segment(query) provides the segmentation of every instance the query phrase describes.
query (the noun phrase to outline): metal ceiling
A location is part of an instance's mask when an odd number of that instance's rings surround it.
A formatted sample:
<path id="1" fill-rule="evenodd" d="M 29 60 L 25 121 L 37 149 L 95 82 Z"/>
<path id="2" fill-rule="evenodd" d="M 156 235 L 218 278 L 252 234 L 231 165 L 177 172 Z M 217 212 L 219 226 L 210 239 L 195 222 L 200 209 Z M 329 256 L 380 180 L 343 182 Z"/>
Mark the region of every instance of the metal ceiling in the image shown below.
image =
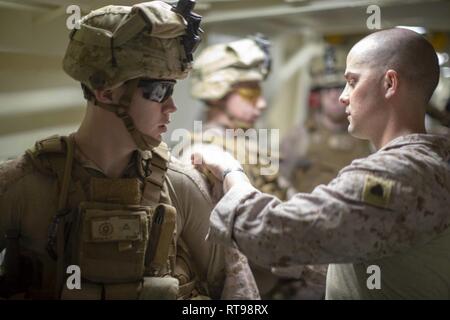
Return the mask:
<path id="1" fill-rule="evenodd" d="M 442 31 L 450 31 L 450 1 L 438 0 L 314 0 L 198 0 L 196 10 L 204 16 L 203 26 L 220 26 L 231 31 L 257 27 L 263 31 L 271 33 L 283 31 L 288 32 L 296 32 L 303 28 L 312 28 L 322 33 L 339 32 L 349 33 L 362 31 L 365 27 L 366 7 L 375 4 L 380 6 L 384 26 L 388 27 L 400 24 L 417 24 Z M 36 16 L 36 21 L 47 22 L 66 14 L 66 9 L 69 5 L 78 4 L 84 13 L 96 8 L 110 4 L 131 5 L 142 1 L 124 0 L 119 1 L 113 0 L 76 0 L 0 0 L 0 10 L 8 9 L 33 12 Z"/>

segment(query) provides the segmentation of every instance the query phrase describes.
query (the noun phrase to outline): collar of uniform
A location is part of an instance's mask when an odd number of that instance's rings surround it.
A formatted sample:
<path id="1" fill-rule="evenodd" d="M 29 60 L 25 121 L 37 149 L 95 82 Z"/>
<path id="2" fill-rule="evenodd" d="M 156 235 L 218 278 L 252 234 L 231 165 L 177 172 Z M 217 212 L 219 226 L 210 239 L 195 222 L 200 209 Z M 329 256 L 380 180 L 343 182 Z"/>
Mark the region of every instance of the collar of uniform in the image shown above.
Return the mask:
<path id="1" fill-rule="evenodd" d="M 79 164 L 91 174 L 98 177 L 107 177 L 107 176 L 97 164 L 96 164 L 83 153 L 82 152 L 77 145 L 75 145 L 74 160 Z M 138 172 L 137 167 L 139 166 L 138 162 L 140 157 L 139 151 L 135 150 L 132 154 L 128 163 L 124 171 L 123 170 L 122 178 L 129 178 L 138 176 Z"/>
<path id="2" fill-rule="evenodd" d="M 378 151 L 385 151 L 391 149 L 399 148 L 406 145 L 418 144 L 425 145 L 429 145 L 434 147 L 438 147 L 440 149 L 445 151 L 450 149 L 450 139 L 446 136 L 431 134 L 421 134 L 415 133 L 417 134 L 410 134 L 398 137 L 392 140 Z"/>

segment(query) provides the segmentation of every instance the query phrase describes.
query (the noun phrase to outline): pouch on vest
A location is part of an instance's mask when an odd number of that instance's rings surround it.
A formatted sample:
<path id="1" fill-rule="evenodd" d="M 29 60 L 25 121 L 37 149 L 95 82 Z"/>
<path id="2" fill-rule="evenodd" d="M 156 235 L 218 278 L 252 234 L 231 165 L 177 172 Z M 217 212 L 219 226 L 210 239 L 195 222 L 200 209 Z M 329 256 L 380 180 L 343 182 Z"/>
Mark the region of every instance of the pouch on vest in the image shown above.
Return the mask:
<path id="1" fill-rule="evenodd" d="M 149 207 L 134 205 L 126 205 L 91 202 L 82 202 L 79 207 L 79 215 L 78 230 L 76 238 L 75 263 L 80 266 L 82 278 L 93 282 L 110 283 L 131 282 L 141 280 L 144 274 L 144 262 L 152 219 L 152 212 Z"/>
<path id="2" fill-rule="evenodd" d="M 150 274 L 155 276 L 163 274 L 166 268 L 172 244 L 176 222 L 176 209 L 172 206 L 165 204 L 159 204 L 153 212 L 153 218 L 149 246 L 146 257 L 146 265 Z"/>
<path id="3" fill-rule="evenodd" d="M 172 277 L 144 277 L 143 282 L 142 289 L 139 296 L 139 300 L 173 300 L 177 299 L 179 288 L 179 283 L 177 279 Z"/>
<path id="4" fill-rule="evenodd" d="M 99 300 L 103 299 L 110 300 L 175 300 L 178 298 L 179 286 L 178 279 L 171 277 L 144 277 L 141 281 L 128 283 L 106 284 L 102 284 L 92 283 L 84 281 L 81 285 L 81 289 L 73 289 L 71 290 L 64 286 L 61 296 L 62 299 L 67 300 Z"/>

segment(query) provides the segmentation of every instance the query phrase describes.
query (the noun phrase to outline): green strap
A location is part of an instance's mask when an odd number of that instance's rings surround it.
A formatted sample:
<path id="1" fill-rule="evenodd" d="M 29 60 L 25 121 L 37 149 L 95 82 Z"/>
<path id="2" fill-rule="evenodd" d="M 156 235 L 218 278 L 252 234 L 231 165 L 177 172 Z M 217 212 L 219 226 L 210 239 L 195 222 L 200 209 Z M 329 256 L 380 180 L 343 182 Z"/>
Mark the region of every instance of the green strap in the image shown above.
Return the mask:
<path id="1" fill-rule="evenodd" d="M 67 205 L 68 192 L 70 184 L 73 165 L 74 153 L 74 144 L 73 137 L 69 136 L 70 137 L 61 137 L 61 140 L 64 141 L 66 148 L 66 155 L 64 171 L 62 175 L 60 195 L 58 203 L 58 210 L 62 210 L 66 209 Z"/>
<path id="2" fill-rule="evenodd" d="M 72 173 L 74 153 L 74 142 L 72 137 L 66 137 L 52 136 L 52 137 L 36 142 L 34 150 L 28 150 L 27 154 L 30 158 L 38 170 L 42 170 L 43 173 L 56 174 L 59 186 L 59 194 L 57 206 L 57 213 L 53 218 L 48 231 L 48 237 L 47 250 L 50 256 L 56 260 L 56 277 L 54 293 L 54 298 L 59 298 L 65 273 L 64 266 L 65 268 L 65 219 L 68 213 L 67 206 L 68 196 Z M 54 249 L 56 243 L 56 254 Z M 44 154 L 49 155 L 43 157 Z"/>

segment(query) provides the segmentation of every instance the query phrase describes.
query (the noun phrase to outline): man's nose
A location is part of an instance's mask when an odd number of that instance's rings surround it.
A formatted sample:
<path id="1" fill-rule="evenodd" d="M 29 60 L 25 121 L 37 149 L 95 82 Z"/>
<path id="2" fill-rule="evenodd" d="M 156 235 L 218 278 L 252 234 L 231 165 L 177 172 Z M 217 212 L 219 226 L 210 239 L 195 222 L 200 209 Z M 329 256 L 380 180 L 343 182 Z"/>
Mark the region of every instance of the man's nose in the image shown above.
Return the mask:
<path id="1" fill-rule="evenodd" d="M 349 99 L 347 89 L 347 87 L 345 87 L 343 91 L 339 97 L 339 101 L 343 106 L 347 106 L 349 103 Z"/>
<path id="2" fill-rule="evenodd" d="M 168 113 L 172 113 L 178 110 L 177 109 L 177 108 L 172 97 L 171 97 L 164 103 L 163 108 L 163 113 L 170 114 Z"/>
<path id="3" fill-rule="evenodd" d="M 260 96 L 257 101 L 256 105 L 257 109 L 262 111 L 263 110 L 267 108 L 267 103 L 266 99 L 262 96 Z"/>

